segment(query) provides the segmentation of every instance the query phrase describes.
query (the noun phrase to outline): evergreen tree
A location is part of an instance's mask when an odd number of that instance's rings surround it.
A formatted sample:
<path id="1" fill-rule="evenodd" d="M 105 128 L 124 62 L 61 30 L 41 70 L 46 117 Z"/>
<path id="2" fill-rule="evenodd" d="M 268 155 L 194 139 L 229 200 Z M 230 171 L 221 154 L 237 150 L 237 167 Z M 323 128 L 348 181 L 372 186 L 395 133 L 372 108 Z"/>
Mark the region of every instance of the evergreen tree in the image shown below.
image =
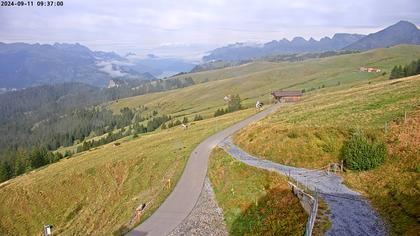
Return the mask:
<path id="1" fill-rule="evenodd" d="M 401 78 L 405 76 L 404 73 L 403 67 L 400 65 L 397 67 L 397 78 Z"/>
<path id="2" fill-rule="evenodd" d="M 31 154 L 31 167 L 34 169 L 42 166 L 47 164 L 48 162 L 48 160 L 46 158 L 48 152 L 47 152 L 46 148 L 33 147 Z"/>
<path id="3" fill-rule="evenodd" d="M 184 117 L 182 123 L 183 124 L 188 124 L 189 121 L 187 117 Z"/>
<path id="4" fill-rule="evenodd" d="M 399 77 L 397 77 L 398 75 L 398 71 L 397 73 L 398 67 L 396 66 L 395 65 L 391 71 L 389 79 L 395 79 Z"/>
<path id="5" fill-rule="evenodd" d="M 0 182 L 6 181 L 7 180 L 13 177 L 13 171 L 11 165 L 7 162 L 6 161 L 2 161 L 1 163 L 0 161 Z"/>
<path id="6" fill-rule="evenodd" d="M 416 74 L 420 74 L 420 59 L 419 60 L 418 58 L 417 63 L 416 69 L 417 67 L 416 71 Z"/>

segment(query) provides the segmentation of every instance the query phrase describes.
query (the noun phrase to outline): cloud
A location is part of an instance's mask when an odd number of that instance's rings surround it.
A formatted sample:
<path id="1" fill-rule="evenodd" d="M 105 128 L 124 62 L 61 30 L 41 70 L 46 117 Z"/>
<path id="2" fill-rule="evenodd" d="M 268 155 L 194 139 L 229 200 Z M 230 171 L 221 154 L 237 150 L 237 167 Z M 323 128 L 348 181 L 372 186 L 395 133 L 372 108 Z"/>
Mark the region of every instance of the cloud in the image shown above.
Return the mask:
<path id="1" fill-rule="evenodd" d="M 106 61 L 101 61 L 96 64 L 99 68 L 99 70 L 106 73 L 113 78 L 122 77 L 128 74 L 123 72 L 122 72 L 119 70 L 117 68 L 112 62 Z"/>
<path id="2" fill-rule="evenodd" d="M 341 1 L 331 0 L 302 0 L 298 1 L 280 0 L 263 1 L 247 0 L 200 0 L 196 1 L 184 0 L 173 1 L 167 0 L 142 1 L 134 0 L 119 1 L 109 0 L 72 0 L 64 2 L 64 7 L 41 8 L 37 7 L 4 7 L 0 9 L 0 40 L 8 42 L 19 41 L 48 43 L 59 42 L 79 42 L 97 50 L 107 50 L 122 53 L 133 52 L 144 55 L 151 53 L 159 55 L 156 50 L 166 55 L 176 55 L 180 54 L 184 57 L 194 57 L 214 47 L 236 42 L 255 41 L 259 42 L 298 36 L 320 38 L 324 36 L 332 36 L 335 32 L 370 33 L 403 19 L 420 24 L 420 2 L 416 0 L 384 1 L 378 0 Z"/>

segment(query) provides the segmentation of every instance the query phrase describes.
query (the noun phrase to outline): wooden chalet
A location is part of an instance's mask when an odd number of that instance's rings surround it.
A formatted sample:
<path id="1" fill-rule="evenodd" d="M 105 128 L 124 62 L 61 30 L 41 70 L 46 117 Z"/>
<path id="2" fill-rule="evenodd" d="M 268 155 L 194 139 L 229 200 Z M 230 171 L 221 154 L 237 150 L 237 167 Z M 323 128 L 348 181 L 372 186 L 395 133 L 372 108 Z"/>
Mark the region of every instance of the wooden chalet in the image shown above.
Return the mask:
<path id="1" fill-rule="evenodd" d="M 304 94 L 300 91 L 275 91 L 271 93 L 275 102 L 295 102 L 299 101 L 301 97 Z"/>

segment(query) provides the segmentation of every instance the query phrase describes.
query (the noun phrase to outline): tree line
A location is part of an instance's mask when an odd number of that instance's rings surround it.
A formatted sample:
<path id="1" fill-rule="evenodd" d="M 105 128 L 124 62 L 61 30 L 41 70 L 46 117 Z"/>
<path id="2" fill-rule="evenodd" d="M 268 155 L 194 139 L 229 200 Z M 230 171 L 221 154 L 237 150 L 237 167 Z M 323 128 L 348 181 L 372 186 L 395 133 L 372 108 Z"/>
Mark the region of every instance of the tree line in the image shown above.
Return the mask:
<path id="1" fill-rule="evenodd" d="M 408 64 L 403 66 L 401 65 L 395 65 L 391 71 L 389 79 L 394 79 L 411 76 L 415 75 L 420 74 L 420 59 L 416 60 L 418 61 L 414 60 Z"/>
<path id="2" fill-rule="evenodd" d="M 51 163 L 57 162 L 65 156 L 58 152 L 54 153 L 49 151 L 44 147 L 34 147 L 29 151 L 24 149 L 20 149 L 16 151 L 10 151 L 6 154 L 8 161 L 0 161 L 0 182 L 2 182 L 22 174 Z"/>
<path id="3" fill-rule="evenodd" d="M 35 146 L 21 147 L 23 146 L 8 147 L 5 151 L 1 152 L 0 167 L 0 182 L 4 181 L 42 166 L 53 163 L 65 157 L 71 157 L 74 153 L 70 151 L 66 151 L 64 155 L 59 152 L 54 152 L 57 148 L 74 145 L 77 142 L 82 143 L 77 146 L 76 153 L 82 152 L 117 140 L 132 134 L 135 139 L 140 134 L 154 131 L 159 128 L 165 129 L 190 122 L 186 116 L 182 121 L 173 118 L 167 115 L 159 115 L 157 111 L 153 111 L 147 121 L 144 116 L 141 116 L 141 112 L 147 111 L 147 107 L 141 106 L 141 108 L 136 110 L 130 109 L 126 107 L 121 109 L 120 114 L 114 115 L 110 110 L 96 108 L 75 110 L 72 114 L 66 117 L 62 117 L 63 121 L 59 122 L 55 121 L 51 124 L 41 125 L 40 129 L 47 138 L 41 139 Z M 95 136 L 103 135 L 103 137 L 96 139 L 86 140 L 93 132 Z M 201 115 L 194 116 L 195 121 L 203 119 Z M 55 128 L 46 129 L 49 125 L 53 125 Z M 39 138 L 41 136 L 34 136 Z"/>

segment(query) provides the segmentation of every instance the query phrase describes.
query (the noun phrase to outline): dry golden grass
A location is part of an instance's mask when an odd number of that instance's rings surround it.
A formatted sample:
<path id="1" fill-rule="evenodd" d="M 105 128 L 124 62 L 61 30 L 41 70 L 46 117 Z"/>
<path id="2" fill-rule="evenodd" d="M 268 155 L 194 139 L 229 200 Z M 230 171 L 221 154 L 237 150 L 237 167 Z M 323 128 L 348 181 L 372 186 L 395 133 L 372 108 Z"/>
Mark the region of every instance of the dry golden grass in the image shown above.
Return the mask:
<path id="1" fill-rule="evenodd" d="M 276 173 L 263 170 L 248 166 L 236 160 L 231 157 L 221 149 L 215 149 L 212 154 L 210 161 L 208 174 L 213 186 L 219 206 L 223 209 L 228 230 L 231 235 L 302 235 L 307 217 L 297 198 L 293 194 L 288 186 L 286 178 Z"/>
<path id="2" fill-rule="evenodd" d="M 388 80 L 376 83 L 359 85 L 349 89 L 324 93 L 316 93 L 306 96 L 301 102 L 283 107 L 280 111 L 261 121 L 249 126 L 234 137 L 234 141 L 251 153 L 281 163 L 294 166 L 317 168 L 324 166 L 330 162 L 337 162 L 342 144 L 351 129 L 359 127 L 374 132 L 384 128 L 385 123 L 403 115 L 405 111 L 415 110 L 420 104 L 420 76 L 411 77 L 392 81 Z"/>
<path id="3" fill-rule="evenodd" d="M 187 159 L 194 147 L 206 137 L 240 120 L 254 112 L 253 110 L 245 110 L 215 118 L 196 122 L 186 131 L 178 127 L 145 135 L 131 141 L 119 141 L 120 145 L 116 146 L 112 143 L 74 156 L 30 173 L 11 180 L 1 185 L 0 190 L 0 235 L 41 235 L 43 224 L 53 224 L 55 235 L 110 235 L 122 229 L 133 227 L 134 225 L 127 225 L 136 207 L 143 203 L 150 203 L 142 220 L 149 216 L 171 192 L 167 185 L 167 180 L 171 179 L 171 183 L 176 183 L 181 174 Z"/>
<path id="4" fill-rule="evenodd" d="M 365 130 L 369 135 L 374 135 L 388 143 L 389 155 L 384 164 L 375 170 L 360 172 L 347 171 L 344 175 L 345 181 L 351 187 L 361 192 L 368 197 L 384 218 L 390 225 L 390 231 L 396 235 L 415 235 L 420 229 L 418 220 L 420 215 L 420 128 L 419 118 L 420 104 L 420 75 L 406 78 L 356 86 L 347 90 L 324 93 L 316 93 L 306 97 L 299 103 L 287 106 L 277 113 L 247 128 L 235 136 L 235 141 L 243 148 L 253 154 L 281 163 L 303 167 L 319 168 L 329 162 L 336 162 L 340 160 L 340 151 L 343 142 L 349 135 L 352 129 L 357 128 Z M 404 123 L 400 121 L 405 112 L 413 117 Z M 384 134 L 385 126 L 388 132 Z"/>

